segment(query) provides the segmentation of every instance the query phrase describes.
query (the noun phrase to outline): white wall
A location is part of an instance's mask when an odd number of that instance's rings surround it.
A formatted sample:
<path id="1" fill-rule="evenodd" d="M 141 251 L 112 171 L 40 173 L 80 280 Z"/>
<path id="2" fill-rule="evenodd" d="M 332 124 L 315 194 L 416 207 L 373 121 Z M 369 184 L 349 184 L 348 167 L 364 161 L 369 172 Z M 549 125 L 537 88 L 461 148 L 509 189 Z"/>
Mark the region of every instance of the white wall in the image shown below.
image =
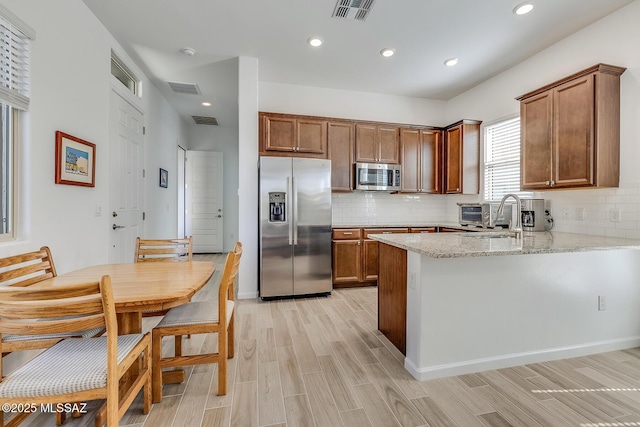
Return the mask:
<path id="1" fill-rule="evenodd" d="M 108 169 L 109 160 L 108 143 L 109 93 L 111 85 L 110 58 L 112 47 L 142 80 L 146 96 L 140 101 L 145 114 L 145 124 L 153 137 L 153 150 L 159 154 L 146 153 L 152 164 L 147 167 L 148 186 L 157 182 L 157 176 L 148 171 L 166 163 L 169 168 L 175 170 L 176 140 L 185 138 L 176 120 L 176 115 L 156 90 L 133 64 L 98 20 L 81 1 L 65 0 L 53 2 L 46 0 L 2 0 L 2 4 L 36 31 L 36 40 L 32 42 L 31 63 L 31 106 L 26 118 L 23 142 L 19 149 L 19 225 L 17 241 L 0 245 L 0 257 L 36 249 L 43 245 L 51 246 L 56 266 L 59 274 L 88 266 L 107 262 L 107 249 L 110 218 L 107 211 L 109 190 Z M 91 188 L 54 184 L 55 130 L 60 130 L 96 144 L 96 186 Z M 174 211 L 148 223 L 151 230 L 169 229 L 175 234 L 175 197 L 168 190 L 159 197 L 149 196 L 150 206 L 166 206 L 169 201 Z M 93 216 L 96 206 L 102 206 L 102 217 Z M 151 139 L 148 133 L 145 143 Z"/>
<path id="2" fill-rule="evenodd" d="M 188 127 L 186 123 L 166 101 L 155 88 L 144 92 L 147 99 L 145 113 L 146 132 L 145 139 L 145 168 L 146 172 L 145 193 L 145 208 L 146 216 L 144 234 L 146 238 L 173 238 L 178 237 L 178 214 L 177 209 L 178 185 L 177 145 L 185 146 L 188 139 Z M 169 179 L 167 189 L 159 186 L 159 168 L 167 170 Z"/>
<path id="3" fill-rule="evenodd" d="M 237 294 L 239 298 L 253 298 L 258 296 L 258 173 L 257 169 L 258 153 L 258 60 L 255 58 L 239 57 L 239 92 L 238 96 L 239 114 L 239 132 L 238 136 L 239 154 L 238 158 L 240 169 L 238 190 L 239 206 L 239 228 L 238 239 L 243 243 L 243 251 L 242 260 L 239 269 Z"/>
<path id="4" fill-rule="evenodd" d="M 598 63 L 606 63 L 626 67 L 626 71 L 621 77 L 621 168 L 619 189 L 559 191 L 539 193 L 535 196 L 548 199 L 553 213 L 557 231 L 562 231 L 635 238 L 640 238 L 640 169 L 637 162 L 640 157 L 640 56 L 637 51 L 640 40 L 640 1 L 636 1 L 578 32 L 522 63 L 449 101 L 447 106 L 448 120 L 452 121 L 461 116 L 481 119 L 486 123 L 511 115 L 519 113 L 519 103 L 514 99 L 523 94 Z M 609 220 L 610 209 L 621 209 L 623 222 L 615 223 Z M 579 220 L 576 214 L 580 208 L 585 208 L 586 220 Z M 449 212 L 452 217 L 455 211 L 451 199 Z"/>
<path id="5" fill-rule="evenodd" d="M 444 126 L 449 124 L 445 115 L 446 103 L 441 101 L 362 92 L 265 82 L 260 82 L 259 93 L 259 110 L 267 112 L 287 113 L 359 120 L 367 120 L 421 125 Z"/>

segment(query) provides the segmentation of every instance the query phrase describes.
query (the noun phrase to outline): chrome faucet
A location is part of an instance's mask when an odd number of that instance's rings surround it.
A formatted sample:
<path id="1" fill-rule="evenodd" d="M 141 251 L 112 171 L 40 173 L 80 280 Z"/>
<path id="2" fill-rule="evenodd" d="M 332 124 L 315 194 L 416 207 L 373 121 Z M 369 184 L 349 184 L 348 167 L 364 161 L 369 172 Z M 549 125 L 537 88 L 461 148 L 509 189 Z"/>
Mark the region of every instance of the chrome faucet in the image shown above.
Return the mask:
<path id="1" fill-rule="evenodd" d="M 507 198 L 512 197 L 516 202 L 517 214 L 517 218 L 515 227 L 512 226 L 512 220 L 509 221 L 509 231 L 514 233 L 514 237 L 518 240 L 522 239 L 522 232 L 523 234 L 522 225 L 522 218 L 521 203 L 520 199 L 517 195 L 513 194 L 506 194 L 502 199 L 500 203 L 496 218 L 502 215 L 504 210 L 504 205 Z"/>

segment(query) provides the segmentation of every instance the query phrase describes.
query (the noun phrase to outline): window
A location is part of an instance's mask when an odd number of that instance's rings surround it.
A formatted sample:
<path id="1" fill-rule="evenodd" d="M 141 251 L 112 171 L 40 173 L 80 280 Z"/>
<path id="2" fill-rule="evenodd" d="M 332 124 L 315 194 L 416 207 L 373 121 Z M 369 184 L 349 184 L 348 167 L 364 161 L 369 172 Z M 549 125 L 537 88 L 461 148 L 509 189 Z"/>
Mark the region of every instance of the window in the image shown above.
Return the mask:
<path id="1" fill-rule="evenodd" d="M 15 191 L 16 171 L 14 159 L 15 148 L 18 137 L 17 124 L 22 111 L 27 111 L 29 106 L 29 83 L 30 79 L 29 58 L 29 45 L 36 33 L 6 9 L 0 5 L 0 222 L 0 241 L 14 238 L 16 229 L 15 206 L 16 195 Z"/>
<path id="2" fill-rule="evenodd" d="M 123 62 L 112 52 L 111 61 L 111 74 L 134 94 L 139 96 L 139 87 L 140 85 L 138 80 L 135 76 Z"/>
<path id="3" fill-rule="evenodd" d="M 520 191 L 520 118 L 516 117 L 486 126 L 484 135 L 485 149 L 484 178 L 484 201 L 500 201 L 504 195 L 511 193 L 526 197 L 533 197 L 533 192 Z"/>

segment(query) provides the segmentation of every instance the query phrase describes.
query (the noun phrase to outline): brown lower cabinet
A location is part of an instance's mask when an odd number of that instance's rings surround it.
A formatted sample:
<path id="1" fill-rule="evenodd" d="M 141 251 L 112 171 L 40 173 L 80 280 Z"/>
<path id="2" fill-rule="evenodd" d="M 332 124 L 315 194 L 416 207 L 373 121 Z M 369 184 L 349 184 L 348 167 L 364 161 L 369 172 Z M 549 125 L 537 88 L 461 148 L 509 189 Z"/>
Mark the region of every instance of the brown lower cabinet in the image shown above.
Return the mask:
<path id="1" fill-rule="evenodd" d="M 351 287 L 375 285 L 378 278 L 378 242 L 368 238 L 369 234 L 409 233 L 409 228 L 354 228 L 352 229 L 334 229 L 332 241 L 333 265 L 333 270 L 332 274 L 334 287 Z"/>

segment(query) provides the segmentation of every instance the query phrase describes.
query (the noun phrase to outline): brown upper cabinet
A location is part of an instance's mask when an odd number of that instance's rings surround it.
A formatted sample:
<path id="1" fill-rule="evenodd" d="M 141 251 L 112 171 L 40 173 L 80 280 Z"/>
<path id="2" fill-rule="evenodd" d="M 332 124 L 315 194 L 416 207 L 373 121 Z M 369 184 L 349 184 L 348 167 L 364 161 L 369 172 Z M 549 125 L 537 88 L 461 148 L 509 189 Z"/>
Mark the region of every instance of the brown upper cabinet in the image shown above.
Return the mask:
<path id="1" fill-rule="evenodd" d="M 617 187 L 619 183 L 620 145 L 620 76 L 626 69 L 601 63 L 590 68 L 518 97 L 521 113 L 521 189 L 542 190 L 581 187 Z"/>
<path id="2" fill-rule="evenodd" d="M 355 146 L 355 162 L 399 164 L 399 128 L 396 126 L 379 124 L 359 123 L 355 125 L 356 129 Z"/>
<path id="3" fill-rule="evenodd" d="M 331 162 L 331 181 L 332 191 L 353 191 L 354 155 L 354 127 L 353 123 L 343 122 L 330 122 L 328 124 L 328 155 Z"/>
<path id="4" fill-rule="evenodd" d="M 449 194 L 478 194 L 479 190 L 480 141 L 479 134 L 481 121 L 469 120 L 463 120 L 445 128 L 444 133 L 444 147 L 443 186 L 442 193 Z"/>
<path id="5" fill-rule="evenodd" d="M 327 121 L 320 118 L 267 113 L 260 113 L 260 151 L 262 155 L 279 156 L 297 156 L 327 158 Z"/>
<path id="6" fill-rule="evenodd" d="M 437 129 L 426 129 L 400 128 L 402 177 L 401 192 L 408 192 L 441 193 L 442 189 L 442 131 Z"/>

